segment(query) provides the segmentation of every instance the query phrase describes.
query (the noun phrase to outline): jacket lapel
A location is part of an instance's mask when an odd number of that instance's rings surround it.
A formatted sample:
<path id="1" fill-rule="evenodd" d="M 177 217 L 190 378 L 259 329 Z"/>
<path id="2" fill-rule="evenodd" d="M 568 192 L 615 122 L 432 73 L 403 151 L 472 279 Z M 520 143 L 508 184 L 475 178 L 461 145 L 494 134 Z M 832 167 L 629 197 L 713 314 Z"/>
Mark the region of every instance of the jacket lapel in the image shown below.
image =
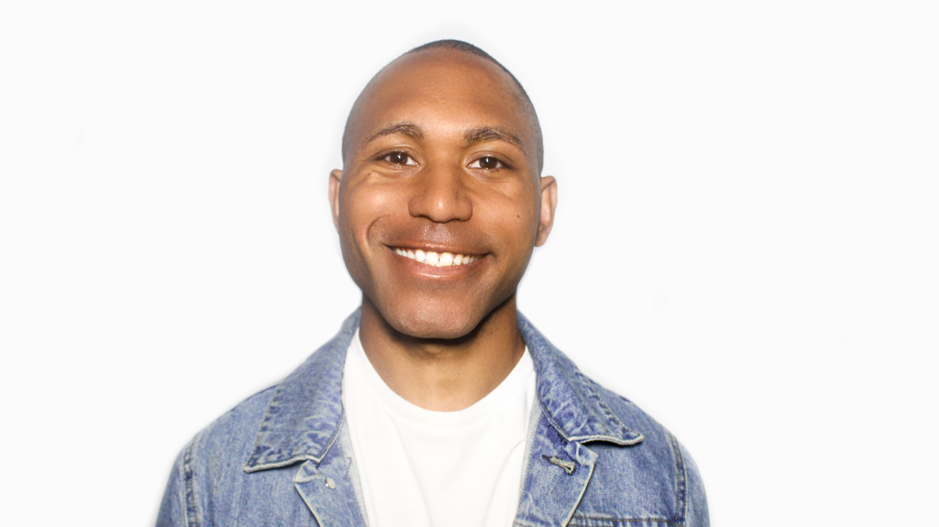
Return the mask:
<path id="1" fill-rule="evenodd" d="M 528 468 L 522 488 L 515 524 L 527 527 L 561 527 L 567 525 L 578 505 L 592 476 L 597 454 L 578 442 L 567 441 L 556 431 L 545 417 L 541 416 L 537 425 L 528 460 Z"/>
<path id="2" fill-rule="evenodd" d="M 600 441 L 625 446 L 632 446 L 644 440 L 642 434 L 630 429 L 618 419 L 599 394 L 596 388 L 563 353 L 558 350 L 523 316 L 518 314 L 519 327 L 531 355 L 537 375 L 537 401 L 540 411 L 530 439 L 530 453 L 516 517 L 516 525 L 530 527 L 567 526 L 586 490 L 594 470 L 598 455 L 584 445 L 589 442 Z"/>
<path id="3" fill-rule="evenodd" d="M 302 464 L 293 479 L 295 487 L 321 527 L 366 527 L 367 523 L 363 515 L 353 484 L 354 479 L 350 474 L 350 459 L 344 456 L 339 445 L 334 445 L 325 458 L 319 465 L 312 461 L 307 461 Z"/>
<path id="4" fill-rule="evenodd" d="M 315 353 L 299 368 L 278 385 L 259 427 L 254 447 L 244 467 L 245 473 L 250 473 L 297 464 L 299 468 L 293 478 L 293 484 L 320 526 L 365 527 L 366 521 L 358 499 L 357 482 L 347 430 L 343 417 L 341 398 L 342 373 L 347 349 L 359 322 L 361 312 L 357 311 L 345 321 L 339 334 Z"/>
<path id="5" fill-rule="evenodd" d="M 322 461 L 338 437 L 343 416 L 341 397 L 342 374 L 347 350 L 360 321 L 360 311 L 356 311 L 346 319 L 340 332 L 313 354 L 297 369 L 278 385 L 261 421 L 253 449 L 243 469 L 247 473 L 281 467 L 308 460 L 318 462 Z"/>
<path id="6" fill-rule="evenodd" d="M 565 440 L 582 442 L 603 441 L 625 446 L 636 445 L 644 439 L 642 434 L 629 428 L 619 420 L 597 391 L 595 384 L 583 375 L 572 361 L 556 348 L 519 312 L 518 317 L 520 331 L 532 357 L 537 378 L 537 397 L 545 416 L 556 430 Z"/>

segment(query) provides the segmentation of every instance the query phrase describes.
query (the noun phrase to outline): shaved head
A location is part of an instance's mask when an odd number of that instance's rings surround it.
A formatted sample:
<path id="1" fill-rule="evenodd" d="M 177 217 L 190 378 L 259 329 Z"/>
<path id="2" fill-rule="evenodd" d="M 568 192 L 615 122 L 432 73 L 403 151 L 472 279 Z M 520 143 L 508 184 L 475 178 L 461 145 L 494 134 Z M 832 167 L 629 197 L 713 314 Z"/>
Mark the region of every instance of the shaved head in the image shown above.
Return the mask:
<path id="1" fill-rule="evenodd" d="M 417 48 L 395 59 L 372 78 L 357 99 L 348 118 L 343 141 L 343 168 L 330 173 L 330 203 L 346 266 L 363 293 L 363 328 L 368 317 L 382 323 L 371 331 L 425 339 L 454 339 L 466 337 L 483 323 L 503 326 L 507 332 L 518 331 L 514 295 L 535 247 L 545 243 L 553 222 L 557 192 L 554 177 L 540 177 L 543 150 L 540 129 L 531 103 L 516 79 L 488 55 L 464 42 L 442 41 Z M 409 259 L 407 250 L 425 260 Z"/>
<path id="2" fill-rule="evenodd" d="M 356 125 L 365 102 L 388 77 L 388 73 L 403 61 L 423 53 L 453 53 L 455 59 L 464 58 L 484 63 L 493 68 L 506 83 L 506 89 L 514 99 L 520 111 L 524 113 L 533 138 L 532 151 L 538 176 L 543 168 L 543 140 L 540 124 L 533 104 L 521 84 L 509 70 L 483 50 L 469 43 L 457 40 L 438 40 L 415 48 L 403 54 L 380 70 L 369 82 L 357 98 L 347 118 L 342 139 L 342 157 L 344 164 L 347 160 L 351 149 L 356 148 L 354 142 L 366 139 L 355 137 Z"/>

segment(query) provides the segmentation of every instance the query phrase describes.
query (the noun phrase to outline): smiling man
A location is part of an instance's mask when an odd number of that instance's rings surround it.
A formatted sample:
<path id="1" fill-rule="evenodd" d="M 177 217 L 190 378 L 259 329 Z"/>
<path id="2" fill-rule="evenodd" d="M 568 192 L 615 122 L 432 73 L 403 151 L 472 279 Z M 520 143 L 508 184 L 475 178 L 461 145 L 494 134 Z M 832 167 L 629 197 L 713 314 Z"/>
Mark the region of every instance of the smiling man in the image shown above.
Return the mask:
<path id="1" fill-rule="evenodd" d="M 412 50 L 382 69 L 368 84 L 352 107 L 343 138 L 343 169 L 330 173 L 329 196 L 345 262 L 362 295 L 362 308 L 347 319 L 340 332 L 281 383 L 246 400 L 196 436 L 178 457 L 160 510 L 158 525 L 485 526 L 701 526 L 709 524 L 703 487 L 692 459 L 668 431 L 626 400 L 590 381 L 516 310 L 516 290 L 535 247 L 546 243 L 558 198 L 555 179 L 541 176 L 543 157 L 541 131 L 534 108 L 516 78 L 480 49 L 459 41 L 438 41 Z"/>

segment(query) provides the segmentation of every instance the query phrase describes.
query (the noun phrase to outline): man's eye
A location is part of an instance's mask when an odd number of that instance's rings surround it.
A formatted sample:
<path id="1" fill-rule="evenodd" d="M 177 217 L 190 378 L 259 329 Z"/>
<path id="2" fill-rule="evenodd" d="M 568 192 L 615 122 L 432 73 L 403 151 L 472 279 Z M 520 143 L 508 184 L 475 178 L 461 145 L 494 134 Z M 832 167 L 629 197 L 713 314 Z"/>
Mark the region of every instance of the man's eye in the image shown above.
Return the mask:
<path id="1" fill-rule="evenodd" d="M 505 167 L 504 166 L 501 161 L 494 157 L 490 156 L 485 156 L 475 161 L 468 166 L 471 168 L 478 168 L 488 170 L 492 170 L 497 169 Z"/>
<path id="2" fill-rule="evenodd" d="M 416 166 L 417 164 L 409 155 L 403 152 L 392 152 L 384 157 L 384 160 L 396 165 Z"/>

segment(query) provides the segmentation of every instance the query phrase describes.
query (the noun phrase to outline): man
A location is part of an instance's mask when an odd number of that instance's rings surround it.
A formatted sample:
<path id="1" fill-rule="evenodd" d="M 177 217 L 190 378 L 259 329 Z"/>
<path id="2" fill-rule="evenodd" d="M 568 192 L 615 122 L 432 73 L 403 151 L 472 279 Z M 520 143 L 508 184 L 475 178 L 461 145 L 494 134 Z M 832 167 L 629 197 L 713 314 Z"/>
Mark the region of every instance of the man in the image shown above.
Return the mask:
<path id="1" fill-rule="evenodd" d="M 329 196 L 346 266 L 363 293 L 361 309 L 346 321 L 340 333 L 279 384 L 248 399 L 196 436 L 178 458 L 159 513 L 158 525 L 460 526 L 465 525 L 700 526 L 709 524 L 704 490 L 694 463 L 672 435 L 629 402 L 589 380 L 516 311 L 516 290 L 535 246 L 544 244 L 551 230 L 557 199 L 556 180 L 540 176 L 543 156 L 541 133 L 535 110 L 520 84 L 507 70 L 479 49 L 460 41 L 439 41 L 412 50 L 385 67 L 371 80 L 352 107 L 343 138 L 343 170 L 330 173 Z"/>

